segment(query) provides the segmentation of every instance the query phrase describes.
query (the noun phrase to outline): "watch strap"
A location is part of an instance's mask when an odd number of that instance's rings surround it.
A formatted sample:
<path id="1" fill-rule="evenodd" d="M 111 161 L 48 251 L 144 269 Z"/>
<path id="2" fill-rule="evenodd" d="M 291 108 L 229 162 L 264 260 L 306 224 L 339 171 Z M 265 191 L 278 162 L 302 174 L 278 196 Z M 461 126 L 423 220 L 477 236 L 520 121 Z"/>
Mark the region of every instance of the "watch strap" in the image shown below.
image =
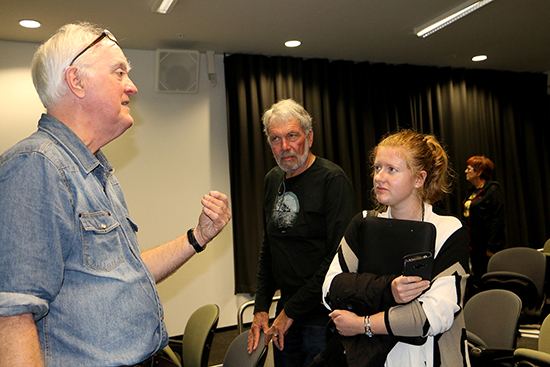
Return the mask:
<path id="1" fill-rule="evenodd" d="M 207 246 L 202 247 L 197 241 L 194 235 L 194 228 L 192 228 L 187 231 L 187 235 L 189 244 L 191 244 L 196 252 L 197 253 L 202 252 L 205 248 Z"/>

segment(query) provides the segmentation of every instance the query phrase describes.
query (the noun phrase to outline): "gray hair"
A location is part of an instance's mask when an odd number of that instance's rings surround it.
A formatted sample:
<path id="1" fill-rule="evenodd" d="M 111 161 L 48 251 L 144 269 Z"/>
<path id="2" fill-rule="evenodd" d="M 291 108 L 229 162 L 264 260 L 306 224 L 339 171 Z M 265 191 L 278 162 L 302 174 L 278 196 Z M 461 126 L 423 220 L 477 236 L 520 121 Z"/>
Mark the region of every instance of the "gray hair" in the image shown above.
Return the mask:
<path id="1" fill-rule="evenodd" d="M 56 105 L 64 95 L 68 92 L 68 88 L 65 82 L 65 72 L 74 57 L 103 32 L 103 29 L 94 24 L 85 22 L 80 22 L 63 25 L 55 34 L 39 47 L 33 57 L 31 70 L 34 86 L 44 106 L 48 109 Z M 81 72 L 84 76 L 93 62 L 93 52 L 86 52 L 73 63 L 81 68 Z"/>
<path id="2" fill-rule="evenodd" d="M 272 105 L 270 109 L 265 111 L 262 117 L 264 128 L 264 132 L 269 141 L 269 128 L 271 123 L 275 121 L 288 121 L 295 118 L 299 121 L 306 136 L 312 131 L 312 126 L 313 120 L 309 113 L 305 110 L 303 106 L 291 99 L 284 99 Z"/>

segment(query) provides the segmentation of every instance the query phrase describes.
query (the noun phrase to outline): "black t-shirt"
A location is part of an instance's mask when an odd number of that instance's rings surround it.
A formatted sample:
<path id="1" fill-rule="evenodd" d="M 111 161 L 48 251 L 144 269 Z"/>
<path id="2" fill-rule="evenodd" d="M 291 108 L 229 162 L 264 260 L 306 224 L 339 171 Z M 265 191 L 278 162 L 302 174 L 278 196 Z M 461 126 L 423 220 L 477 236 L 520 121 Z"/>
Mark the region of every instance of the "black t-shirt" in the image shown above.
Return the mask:
<path id="1" fill-rule="evenodd" d="M 281 299 L 278 304 L 277 312 L 281 311 L 283 306 L 288 317 L 310 324 L 325 324 L 328 312 L 322 304 L 322 284 L 327 270 L 348 224 L 356 211 L 355 195 L 351 182 L 340 167 L 325 159 L 317 157 L 314 163 L 305 171 L 298 176 L 286 179 L 285 172 L 278 167 L 273 168 L 265 177 L 264 204 L 264 240 L 260 257 L 255 312 L 268 311 L 274 291 L 281 289 Z"/>

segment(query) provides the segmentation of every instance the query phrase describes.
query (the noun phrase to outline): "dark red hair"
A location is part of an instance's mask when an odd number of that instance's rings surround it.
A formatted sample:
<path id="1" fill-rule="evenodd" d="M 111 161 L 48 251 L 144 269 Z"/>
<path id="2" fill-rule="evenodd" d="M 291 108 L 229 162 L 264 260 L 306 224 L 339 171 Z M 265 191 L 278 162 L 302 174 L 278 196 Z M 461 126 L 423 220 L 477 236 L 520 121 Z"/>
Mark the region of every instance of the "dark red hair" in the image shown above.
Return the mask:
<path id="1" fill-rule="evenodd" d="M 484 180 L 490 180 L 492 176 L 494 169 L 494 163 L 488 158 L 484 156 L 473 156 L 468 159 L 467 164 L 472 167 L 477 171 L 481 172 L 480 178 Z"/>

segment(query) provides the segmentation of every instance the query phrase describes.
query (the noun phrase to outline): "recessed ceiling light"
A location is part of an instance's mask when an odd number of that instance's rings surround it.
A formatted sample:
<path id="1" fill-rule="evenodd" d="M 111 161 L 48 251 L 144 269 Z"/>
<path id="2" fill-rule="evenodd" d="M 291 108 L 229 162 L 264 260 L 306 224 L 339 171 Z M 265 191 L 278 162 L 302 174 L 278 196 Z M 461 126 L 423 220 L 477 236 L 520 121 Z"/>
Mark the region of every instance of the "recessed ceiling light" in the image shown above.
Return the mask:
<path id="1" fill-rule="evenodd" d="M 477 62 L 484 61 L 488 58 L 487 57 L 486 55 L 479 55 L 472 57 L 472 61 Z"/>
<path id="2" fill-rule="evenodd" d="M 41 25 L 41 23 L 37 21 L 33 20 L 20 20 L 19 23 L 22 26 L 26 28 L 39 28 Z"/>
<path id="3" fill-rule="evenodd" d="M 301 42 L 297 40 L 292 40 L 285 42 L 285 46 L 291 48 L 297 47 L 301 45 Z"/>

